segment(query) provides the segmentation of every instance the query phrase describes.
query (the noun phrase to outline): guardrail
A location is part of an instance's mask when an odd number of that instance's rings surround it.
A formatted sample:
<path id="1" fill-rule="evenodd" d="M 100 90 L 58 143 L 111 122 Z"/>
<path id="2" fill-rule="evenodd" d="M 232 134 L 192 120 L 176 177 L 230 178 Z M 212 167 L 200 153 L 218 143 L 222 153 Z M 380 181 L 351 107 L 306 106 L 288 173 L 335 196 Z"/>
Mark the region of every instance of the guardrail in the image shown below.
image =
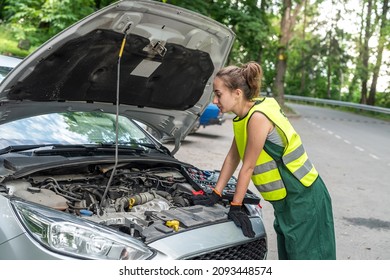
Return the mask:
<path id="1" fill-rule="evenodd" d="M 318 104 L 329 105 L 333 105 L 342 107 L 346 107 L 363 110 L 377 112 L 377 113 L 390 114 L 390 109 L 388 108 L 374 106 L 368 105 L 349 102 L 340 101 L 327 99 L 321 99 L 317 98 L 300 96 L 290 95 L 284 95 L 285 100 L 289 100 L 305 102 Z"/>

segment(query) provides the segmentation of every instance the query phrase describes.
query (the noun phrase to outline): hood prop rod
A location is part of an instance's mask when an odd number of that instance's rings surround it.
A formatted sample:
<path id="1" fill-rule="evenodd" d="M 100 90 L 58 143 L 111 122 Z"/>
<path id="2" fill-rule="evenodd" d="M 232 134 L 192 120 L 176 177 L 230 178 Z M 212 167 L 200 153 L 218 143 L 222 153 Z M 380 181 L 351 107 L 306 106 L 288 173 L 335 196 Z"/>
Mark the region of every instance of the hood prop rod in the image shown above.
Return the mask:
<path id="1" fill-rule="evenodd" d="M 115 161 L 114 166 L 111 173 L 104 193 L 102 197 L 98 211 L 98 215 L 103 215 L 103 207 L 106 201 L 106 197 L 114 176 L 115 175 L 118 163 L 118 156 L 119 128 L 118 130 L 119 124 L 119 110 L 120 88 L 120 70 L 121 60 L 126 42 L 127 36 L 130 30 L 131 24 L 133 23 L 129 22 L 125 30 L 124 31 L 124 35 L 119 53 L 117 63 L 117 77 L 116 100 L 116 108 L 115 131 Z"/>

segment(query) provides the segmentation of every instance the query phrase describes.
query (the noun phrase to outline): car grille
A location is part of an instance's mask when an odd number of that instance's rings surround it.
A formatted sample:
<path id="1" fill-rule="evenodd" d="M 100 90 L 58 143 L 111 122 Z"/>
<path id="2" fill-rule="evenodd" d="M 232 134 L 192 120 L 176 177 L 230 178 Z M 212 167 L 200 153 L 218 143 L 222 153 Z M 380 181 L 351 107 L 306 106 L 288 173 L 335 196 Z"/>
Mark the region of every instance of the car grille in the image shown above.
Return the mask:
<path id="1" fill-rule="evenodd" d="M 209 252 L 205 254 L 193 257 L 187 258 L 190 260 L 261 260 L 265 259 L 267 251 L 266 239 L 259 239 L 248 243 L 242 244 L 231 247 L 225 248 L 220 250 Z"/>

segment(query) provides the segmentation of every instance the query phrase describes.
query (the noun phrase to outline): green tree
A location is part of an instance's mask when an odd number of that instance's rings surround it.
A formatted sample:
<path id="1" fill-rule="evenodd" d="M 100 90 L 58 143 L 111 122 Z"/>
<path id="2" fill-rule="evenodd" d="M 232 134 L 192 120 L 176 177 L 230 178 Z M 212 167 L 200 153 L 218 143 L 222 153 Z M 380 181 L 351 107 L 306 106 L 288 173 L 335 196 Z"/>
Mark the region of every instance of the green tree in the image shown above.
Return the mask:
<path id="1" fill-rule="evenodd" d="M 274 92 L 275 98 L 280 102 L 278 103 L 284 104 L 285 78 L 287 69 L 287 55 L 290 42 L 293 36 L 293 32 L 296 24 L 297 18 L 300 13 L 302 8 L 307 0 L 299 1 L 293 4 L 293 0 L 283 0 L 281 12 L 280 30 L 279 39 L 279 43 L 277 51 L 276 73 L 273 94 Z"/>
<path id="2" fill-rule="evenodd" d="M 365 0 L 366 7 L 366 15 L 364 21 L 364 30 L 362 30 L 363 34 L 362 39 L 363 39 L 362 44 L 360 60 L 361 59 L 360 77 L 361 79 L 361 96 L 360 103 L 365 104 L 367 103 L 367 87 L 369 76 L 369 41 L 373 35 L 372 22 L 371 23 L 372 18 L 373 0 Z"/>
<path id="3" fill-rule="evenodd" d="M 387 106 L 390 87 L 383 92 L 377 92 L 377 86 L 381 73 L 390 67 L 389 63 L 384 53 L 390 51 L 389 39 L 390 35 L 388 4 L 388 0 L 363 0 L 361 7 L 347 5 L 353 0 L 285 0 L 281 1 L 271 0 L 154 0 L 180 6 L 212 18 L 229 27 L 235 32 L 236 38 L 227 64 L 240 64 L 251 60 L 259 62 L 263 68 L 264 74 L 263 89 L 272 88 L 277 99 L 283 104 L 285 93 L 325 98 L 338 99 Z M 22 48 L 22 42 L 37 46 L 83 17 L 116 1 L 117 0 L 0 0 L 0 40 L 16 40 Z M 361 26 L 357 34 L 342 25 L 346 17 L 355 18 L 359 16 Z M 367 43 L 377 42 L 374 48 Z M 0 51 L 7 50 L 2 43 Z"/>
<path id="4" fill-rule="evenodd" d="M 390 25 L 387 17 L 389 14 L 389 0 L 383 0 L 382 8 L 378 18 L 380 22 L 379 33 L 378 45 L 377 50 L 376 61 L 373 70 L 373 74 L 367 104 L 371 105 L 375 105 L 377 89 L 377 84 L 379 76 L 379 72 L 382 65 L 383 55 L 384 49 L 386 44 L 389 46 L 388 40 L 390 36 Z"/>
<path id="5" fill-rule="evenodd" d="M 77 1 L 67 0 L 8 0 L 5 9 L 5 16 L 17 40 L 27 40 L 33 44 L 40 44 L 47 40 L 67 27 L 89 14 L 95 11 L 95 2 L 92 0 L 81 0 Z"/>

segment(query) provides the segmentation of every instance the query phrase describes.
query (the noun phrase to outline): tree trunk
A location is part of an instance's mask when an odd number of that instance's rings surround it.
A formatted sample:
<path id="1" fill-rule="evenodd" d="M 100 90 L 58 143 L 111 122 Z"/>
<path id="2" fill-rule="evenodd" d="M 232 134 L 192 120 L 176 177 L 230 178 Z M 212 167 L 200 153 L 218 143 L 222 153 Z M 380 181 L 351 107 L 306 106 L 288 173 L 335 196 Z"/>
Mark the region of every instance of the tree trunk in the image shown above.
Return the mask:
<path id="1" fill-rule="evenodd" d="M 282 14 L 281 27 L 281 32 L 279 41 L 279 45 L 277 53 L 276 74 L 274 88 L 274 94 L 279 103 L 283 105 L 284 103 L 284 82 L 287 66 L 287 55 L 288 45 L 291 39 L 293 30 L 296 22 L 296 18 L 302 7 L 305 1 L 298 2 L 293 10 L 292 7 L 292 0 L 283 0 Z"/>
<path id="2" fill-rule="evenodd" d="M 277 51 L 278 58 L 276 66 L 276 73 L 274 89 L 275 98 L 282 104 L 284 104 L 284 80 L 286 72 L 287 66 L 286 55 L 285 50 L 283 47 L 279 47 L 278 52 Z"/>
<path id="3" fill-rule="evenodd" d="M 375 105 L 375 100 L 377 83 L 379 75 L 380 69 L 382 63 L 382 59 L 384 47 L 386 39 L 385 36 L 385 32 L 387 20 L 387 15 L 389 8 L 389 4 L 388 0 L 384 0 L 383 5 L 381 18 L 380 33 L 378 44 L 378 48 L 376 62 L 375 66 L 373 70 L 373 76 L 371 85 L 369 95 L 367 102 L 368 105 Z"/>
<path id="4" fill-rule="evenodd" d="M 331 80 L 332 68 L 329 57 L 328 59 L 327 66 L 327 98 L 330 99 L 331 99 Z"/>
<path id="5" fill-rule="evenodd" d="M 366 104 L 367 102 L 367 94 L 368 90 L 367 87 L 369 75 L 369 40 L 371 36 L 371 22 L 372 4 L 372 0 L 367 0 L 367 9 L 366 20 L 365 31 L 363 48 L 362 55 L 362 72 L 361 77 L 362 81 L 361 88 L 361 98 L 360 103 L 362 104 Z"/>
<path id="6" fill-rule="evenodd" d="M 358 89 L 360 82 L 361 75 L 360 73 L 361 65 L 361 61 L 363 50 L 363 46 L 362 48 L 363 43 L 364 21 L 365 16 L 364 13 L 364 5 L 362 5 L 361 10 L 360 16 L 360 20 L 359 35 L 357 44 L 358 48 L 358 55 L 356 59 L 355 57 L 355 68 L 353 71 L 353 77 L 349 85 L 348 90 L 347 101 L 351 102 L 353 101 L 354 93 L 358 91 Z"/>
<path id="7" fill-rule="evenodd" d="M 304 65 L 301 70 L 300 90 L 300 95 L 303 95 L 305 90 L 306 84 L 306 70 Z M 307 1 L 305 0 L 304 3 L 303 23 L 302 32 L 302 41 L 305 42 L 306 36 L 306 23 L 307 25 L 306 13 Z M 301 52 L 301 60 L 304 61 L 305 59 L 305 54 L 303 50 Z"/>

